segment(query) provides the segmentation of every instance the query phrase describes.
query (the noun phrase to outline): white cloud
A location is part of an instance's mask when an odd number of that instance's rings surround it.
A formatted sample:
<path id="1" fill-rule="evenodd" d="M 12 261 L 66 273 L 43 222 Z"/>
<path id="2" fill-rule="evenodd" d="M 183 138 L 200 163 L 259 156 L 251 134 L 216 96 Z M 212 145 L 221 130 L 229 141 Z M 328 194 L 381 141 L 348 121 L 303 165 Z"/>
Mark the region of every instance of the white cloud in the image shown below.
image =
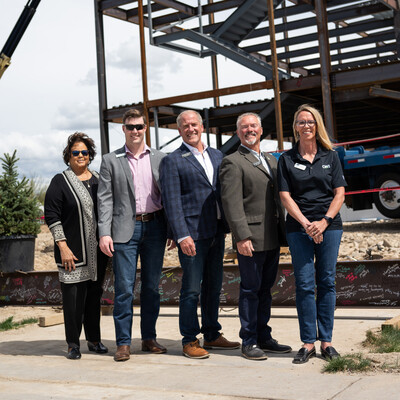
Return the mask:
<path id="1" fill-rule="evenodd" d="M 84 131 L 92 129 L 99 129 L 99 116 L 98 105 L 96 104 L 84 102 L 79 102 L 77 103 L 69 103 L 58 107 L 57 114 L 52 121 L 51 128 L 56 129 L 62 129 L 74 131 Z"/>
<path id="2" fill-rule="evenodd" d="M 148 84 L 155 90 L 159 91 L 163 89 L 163 81 L 168 73 L 168 79 L 177 79 L 169 75 L 173 74 L 176 75 L 180 73 L 182 69 L 182 58 L 176 53 L 150 45 L 146 45 L 146 64 L 148 80 Z M 133 38 L 121 43 L 107 54 L 107 66 L 127 72 L 130 75 L 141 76 L 141 71 L 140 50 L 137 38 Z M 141 88 L 141 79 L 137 83 Z"/>
<path id="3" fill-rule="evenodd" d="M 91 68 L 87 73 L 85 77 L 81 79 L 78 80 L 78 83 L 84 85 L 88 86 L 92 86 L 97 85 L 97 71 L 95 68 Z"/>

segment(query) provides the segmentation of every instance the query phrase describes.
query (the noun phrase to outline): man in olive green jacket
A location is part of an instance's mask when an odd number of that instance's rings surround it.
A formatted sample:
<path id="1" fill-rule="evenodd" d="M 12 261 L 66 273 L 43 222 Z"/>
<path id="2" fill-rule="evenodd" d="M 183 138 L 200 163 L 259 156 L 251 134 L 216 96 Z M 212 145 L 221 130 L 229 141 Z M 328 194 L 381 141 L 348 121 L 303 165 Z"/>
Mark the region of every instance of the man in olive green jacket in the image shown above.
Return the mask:
<path id="1" fill-rule="evenodd" d="M 242 338 L 242 355 L 249 359 L 267 359 L 265 351 L 280 353 L 291 352 L 291 347 L 279 344 L 271 335 L 271 329 L 268 325 L 272 301 L 271 290 L 276 278 L 280 249 L 280 238 L 284 238 L 284 212 L 278 197 L 276 176 L 277 164 L 275 157 L 260 152 L 260 142 L 262 133 L 261 120 L 257 114 L 247 113 L 238 117 L 237 124 L 237 133 L 242 143 L 237 151 L 223 159 L 220 170 L 221 192 L 223 208 L 237 246 L 238 257 L 241 279 L 239 303 L 239 315 L 241 323 L 240 337 Z"/>

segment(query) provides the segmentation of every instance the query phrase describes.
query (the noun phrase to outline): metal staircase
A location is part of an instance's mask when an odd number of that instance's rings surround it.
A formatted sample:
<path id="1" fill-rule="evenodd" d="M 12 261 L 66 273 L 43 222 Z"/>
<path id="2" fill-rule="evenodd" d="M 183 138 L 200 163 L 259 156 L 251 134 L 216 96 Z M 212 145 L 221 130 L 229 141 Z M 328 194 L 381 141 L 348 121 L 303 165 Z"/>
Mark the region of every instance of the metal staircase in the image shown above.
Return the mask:
<path id="1" fill-rule="evenodd" d="M 201 15 L 198 15 L 199 21 L 199 26 L 192 29 L 182 29 L 174 26 L 172 33 L 163 33 L 156 36 L 154 32 L 160 32 L 164 30 L 163 28 L 152 32 L 150 40 L 152 44 L 203 58 L 218 54 L 222 55 L 263 76 L 268 80 L 272 79 L 272 68 L 270 64 L 259 57 L 246 51 L 239 47 L 240 42 L 246 39 L 257 27 L 262 22 L 268 17 L 267 4 L 265 0 L 247 0 L 242 3 L 213 33 L 204 33 L 201 24 Z M 175 42 L 184 40 L 190 43 L 200 45 L 200 49 L 184 46 Z M 287 79 L 292 76 L 284 71 L 279 70 L 279 79 Z M 149 7 L 149 19 L 151 22 L 151 7 Z M 275 7 L 283 1 L 279 0 Z"/>
<path id="2" fill-rule="evenodd" d="M 243 40 L 262 22 L 267 19 L 268 15 L 266 4 L 266 0 L 248 0 L 243 3 L 213 34 L 213 37 L 222 39 L 233 43 L 237 45 Z"/>

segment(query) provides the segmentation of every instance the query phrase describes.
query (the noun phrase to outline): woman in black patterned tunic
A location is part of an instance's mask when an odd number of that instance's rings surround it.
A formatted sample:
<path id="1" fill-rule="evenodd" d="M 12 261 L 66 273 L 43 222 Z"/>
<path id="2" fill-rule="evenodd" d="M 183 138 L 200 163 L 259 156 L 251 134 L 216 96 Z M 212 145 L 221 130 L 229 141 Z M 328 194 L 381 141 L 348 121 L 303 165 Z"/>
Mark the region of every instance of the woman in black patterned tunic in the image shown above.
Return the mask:
<path id="1" fill-rule="evenodd" d="M 87 168 L 96 155 L 94 141 L 83 133 L 77 132 L 69 136 L 67 145 L 63 152 L 64 162 L 70 167 L 62 173 L 55 176 L 52 180 L 46 194 L 45 201 L 45 219 L 55 241 L 54 252 L 55 260 L 58 267 L 62 293 L 66 340 L 68 344 L 68 350 L 67 359 L 81 359 L 79 338 L 81 333 L 83 323 L 89 351 L 100 353 L 107 353 L 108 349 L 101 343 L 100 328 L 100 300 L 103 292 L 102 287 L 106 266 L 108 259 L 99 249 L 97 238 L 97 201 L 98 173 Z"/>

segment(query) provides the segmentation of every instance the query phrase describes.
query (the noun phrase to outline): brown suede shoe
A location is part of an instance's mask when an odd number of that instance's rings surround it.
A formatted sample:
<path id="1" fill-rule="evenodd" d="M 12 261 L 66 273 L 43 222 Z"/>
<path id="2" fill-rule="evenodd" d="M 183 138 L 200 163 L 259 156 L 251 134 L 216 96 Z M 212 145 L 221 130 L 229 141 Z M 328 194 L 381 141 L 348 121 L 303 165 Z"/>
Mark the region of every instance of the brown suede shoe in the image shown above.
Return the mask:
<path id="1" fill-rule="evenodd" d="M 119 345 L 121 346 L 117 346 L 117 350 L 114 356 L 114 360 L 117 361 L 125 361 L 130 359 L 130 346 L 128 345 Z"/>
<path id="2" fill-rule="evenodd" d="M 231 342 L 224 337 L 222 333 L 221 333 L 217 339 L 211 342 L 208 342 L 204 340 L 204 348 L 207 349 L 212 349 L 227 350 L 236 349 L 240 347 L 240 343 L 238 342 Z"/>
<path id="3" fill-rule="evenodd" d="M 158 343 L 155 339 L 150 339 L 148 340 L 143 340 L 142 343 L 142 351 L 146 352 L 150 352 L 156 354 L 162 354 L 167 352 L 167 349 L 163 346 Z"/>
<path id="4" fill-rule="evenodd" d="M 189 358 L 198 359 L 202 359 L 207 358 L 209 357 L 209 353 L 204 349 L 200 346 L 199 340 L 197 339 L 196 341 L 188 343 L 183 346 L 183 355 Z"/>

